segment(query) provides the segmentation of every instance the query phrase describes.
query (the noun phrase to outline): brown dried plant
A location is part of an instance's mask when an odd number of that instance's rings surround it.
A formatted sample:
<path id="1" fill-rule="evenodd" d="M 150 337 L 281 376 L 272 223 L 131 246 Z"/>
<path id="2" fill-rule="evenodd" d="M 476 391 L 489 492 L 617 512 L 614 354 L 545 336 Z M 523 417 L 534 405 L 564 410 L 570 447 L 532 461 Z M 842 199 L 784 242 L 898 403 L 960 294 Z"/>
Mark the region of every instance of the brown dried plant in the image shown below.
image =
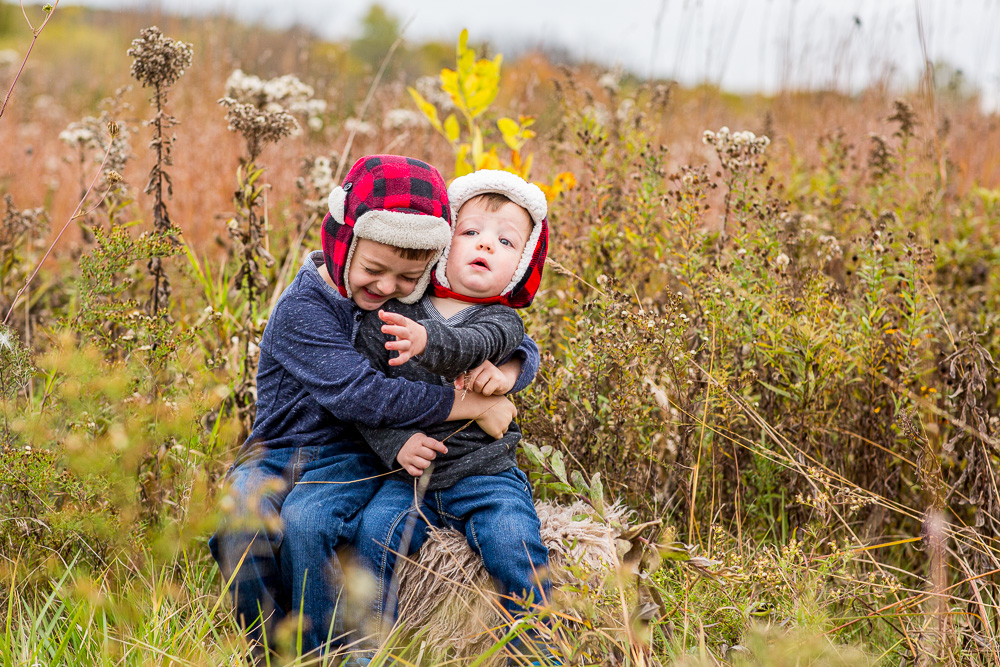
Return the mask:
<path id="1" fill-rule="evenodd" d="M 246 435 L 252 426 L 255 413 L 255 394 L 256 342 L 263 329 L 263 318 L 260 312 L 263 297 L 270 283 L 264 269 L 274 266 L 275 260 L 270 253 L 265 205 L 267 187 L 262 178 L 264 168 L 256 164 L 265 146 L 302 131 L 294 114 L 307 115 L 311 129 L 322 128 L 320 115 L 326 108 L 325 101 L 313 98 L 314 90 L 294 76 L 287 75 L 267 80 L 235 70 L 226 82 L 226 96 L 218 100 L 227 110 L 228 129 L 241 135 L 246 143 L 246 155 L 241 156 L 233 202 L 237 212 L 227 223 L 227 231 L 235 243 L 238 266 L 233 281 L 243 294 L 247 312 L 241 323 L 238 335 L 242 361 L 240 376 L 235 382 L 233 399 Z"/>
<path id="2" fill-rule="evenodd" d="M 165 37 L 155 25 L 141 31 L 140 38 L 134 40 L 127 54 L 134 58 L 130 74 L 144 86 L 153 88 L 152 102 L 156 110 L 154 117 L 145 123 L 155 128 L 150 146 L 155 152 L 156 160 L 151 170 L 144 192 L 154 196 L 153 217 L 154 232 L 173 239 L 177 231 L 171 222 L 164 199 L 164 185 L 168 197 L 173 195 L 171 178 L 164 168 L 172 164 L 171 152 L 176 136 L 165 137 L 165 131 L 179 122 L 165 110 L 168 90 L 184 73 L 185 69 L 192 64 L 193 45 Z M 154 315 L 167 306 L 171 290 L 160 256 L 153 256 L 147 265 L 155 282 L 150 297 L 149 311 Z"/>

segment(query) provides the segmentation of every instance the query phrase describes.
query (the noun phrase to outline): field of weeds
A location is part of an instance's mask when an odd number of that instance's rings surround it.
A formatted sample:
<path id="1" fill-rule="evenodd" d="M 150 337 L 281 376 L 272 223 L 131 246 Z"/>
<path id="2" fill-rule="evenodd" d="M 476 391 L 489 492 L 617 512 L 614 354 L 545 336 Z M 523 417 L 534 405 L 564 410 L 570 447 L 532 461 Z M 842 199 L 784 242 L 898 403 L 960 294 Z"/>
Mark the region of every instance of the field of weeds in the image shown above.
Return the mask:
<path id="1" fill-rule="evenodd" d="M 515 170 L 543 186 L 550 197 L 551 246 L 542 291 L 523 318 L 544 359 L 535 383 L 517 398 L 524 466 L 540 500 L 583 503 L 579 518 L 607 524 L 619 539 L 618 567 L 562 585 L 552 632 L 566 665 L 699 664 L 1000 664 L 1000 117 L 982 113 L 976 98 L 928 75 L 918 88 L 901 95 L 876 85 L 858 95 L 789 92 L 765 98 L 644 80 L 590 66 L 562 66 L 537 53 L 500 61 L 488 47 L 436 44 L 396 43 L 394 18 L 373 11 L 353 43 L 327 43 L 303 31 L 270 32 L 229 22 L 55 8 L 21 70 L 32 35 L 18 6 L 0 2 L 0 95 L 16 82 L 0 118 L 0 390 L 3 413 L 0 458 L 0 660 L 5 665 L 242 664 L 247 651 L 206 543 L 216 524 L 222 477 L 253 421 L 257 345 L 273 304 L 318 238 L 327 195 L 355 159 L 369 153 L 402 153 L 425 159 L 450 177 L 484 165 Z M 505 638 L 474 660 L 425 643 L 418 632 L 400 635 L 378 662 L 484 664 Z M 275 653 L 296 664 L 339 664 L 336 657 L 296 656 L 294 631 L 272 640 Z M 474 98 L 449 95 L 447 67 Z M 28 17 L 37 30 L 48 14 L 29 6 Z"/>

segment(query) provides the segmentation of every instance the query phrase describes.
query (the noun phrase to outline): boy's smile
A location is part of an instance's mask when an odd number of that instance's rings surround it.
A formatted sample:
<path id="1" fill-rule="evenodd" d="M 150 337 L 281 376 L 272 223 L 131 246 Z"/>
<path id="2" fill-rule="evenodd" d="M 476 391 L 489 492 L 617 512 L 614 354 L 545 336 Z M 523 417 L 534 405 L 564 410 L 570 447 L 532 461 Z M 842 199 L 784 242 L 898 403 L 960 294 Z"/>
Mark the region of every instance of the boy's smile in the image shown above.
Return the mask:
<path id="1" fill-rule="evenodd" d="M 455 232 L 447 260 L 446 273 L 451 289 L 460 294 L 480 298 L 500 295 L 510 282 L 521 259 L 524 248 L 532 229 L 532 221 L 526 210 L 511 201 L 495 211 L 488 210 L 480 202 L 473 200 L 464 205 L 458 215 Z"/>
<path id="2" fill-rule="evenodd" d="M 413 292 L 417 282 L 423 274 L 428 264 L 428 260 L 408 260 L 401 257 L 394 247 L 368 239 L 358 239 L 351 262 L 347 278 L 355 303 L 364 310 L 375 310 L 391 299 L 406 296 Z"/>

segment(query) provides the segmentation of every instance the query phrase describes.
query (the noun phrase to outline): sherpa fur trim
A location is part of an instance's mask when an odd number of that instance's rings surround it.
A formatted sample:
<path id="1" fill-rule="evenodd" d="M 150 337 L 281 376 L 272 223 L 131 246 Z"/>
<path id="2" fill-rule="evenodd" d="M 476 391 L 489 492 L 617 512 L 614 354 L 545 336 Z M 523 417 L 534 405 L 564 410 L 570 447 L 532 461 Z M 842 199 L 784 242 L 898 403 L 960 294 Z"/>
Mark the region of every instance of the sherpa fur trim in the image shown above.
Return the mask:
<path id="1" fill-rule="evenodd" d="M 506 171 L 484 169 L 456 178 L 449 187 L 448 192 L 452 213 L 452 219 L 455 220 L 462 205 L 474 196 L 490 192 L 503 194 L 527 210 L 536 226 L 547 216 L 547 203 L 543 192 L 534 184 L 526 181 L 515 174 Z"/>
<path id="2" fill-rule="evenodd" d="M 531 232 L 523 250 L 522 255 L 509 283 L 498 296 L 509 298 L 530 269 L 543 233 L 547 232 L 547 203 L 544 193 L 534 184 L 526 181 L 515 174 L 499 170 L 480 170 L 455 179 L 449 187 L 448 194 L 451 205 L 452 219 L 457 229 L 457 216 L 462 206 L 472 198 L 485 193 L 498 193 L 507 197 L 527 211 L 533 223 Z M 452 292 L 446 274 L 446 268 L 450 247 L 449 243 L 438 262 L 434 275 L 435 283 L 444 288 L 442 296 L 462 297 Z M 517 301 L 525 301 L 519 294 Z M 532 294 L 526 300 L 530 305 Z M 488 298 L 487 303 L 495 301 Z M 541 259 L 544 264 L 544 255 Z"/>
<path id="3" fill-rule="evenodd" d="M 451 237 L 451 228 L 440 218 L 421 214 L 399 211 L 371 209 L 365 213 L 355 222 L 353 239 L 348 253 L 346 266 L 349 267 L 358 238 L 363 238 L 399 248 L 420 249 L 440 249 L 448 244 Z M 398 298 L 400 302 L 407 304 L 416 303 L 423 295 L 430 281 L 433 268 L 440 254 L 431 257 L 424 272 L 416 283 L 413 291 L 410 295 Z M 351 289 L 345 278 L 348 299 L 352 298 Z"/>
<path id="4" fill-rule="evenodd" d="M 331 192 L 328 198 L 328 208 L 335 221 L 343 225 L 345 221 L 345 206 L 347 193 L 342 187 L 338 185 Z"/>

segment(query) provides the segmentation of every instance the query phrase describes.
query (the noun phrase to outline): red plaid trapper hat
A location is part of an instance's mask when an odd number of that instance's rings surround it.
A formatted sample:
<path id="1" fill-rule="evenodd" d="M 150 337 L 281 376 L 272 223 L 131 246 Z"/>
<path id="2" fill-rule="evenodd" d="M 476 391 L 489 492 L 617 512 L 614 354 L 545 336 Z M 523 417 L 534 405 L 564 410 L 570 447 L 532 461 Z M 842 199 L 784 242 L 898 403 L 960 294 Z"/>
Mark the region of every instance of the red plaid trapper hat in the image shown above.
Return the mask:
<path id="1" fill-rule="evenodd" d="M 432 276 L 432 291 L 435 296 L 479 304 L 500 304 L 515 308 L 523 308 L 530 305 L 540 285 L 548 247 L 547 201 L 541 189 L 512 173 L 498 170 L 480 170 L 455 179 L 448 190 L 453 220 L 457 220 L 458 212 L 464 204 L 474 197 L 486 193 L 502 194 L 527 211 L 533 223 L 533 227 L 525 246 L 519 263 L 508 285 L 499 295 L 490 297 L 474 297 L 461 294 L 452 290 L 446 275 L 446 269 L 450 246 L 445 249 Z"/>
<path id="2" fill-rule="evenodd" d="M 329 212 L 323 220 L 321 239 L 327 270 L 341 294 L 348 298 L 353 298 L 347 275 L 358 237 L 400 248 L 419 249 L 443 249 L 451 239 L 451 213 L 445 183 L 439 172 L 425 162 L 412 158 L 389 155 L 374 155 L 360 158 L 350 170 L 342 186 L 336 186 L 329 196 Z M 432 258 L 411 295 L 398 299 L 405 303 L 414 303 L 421 297 L 430 281 L 430 275 L 436 258 Z"/>

